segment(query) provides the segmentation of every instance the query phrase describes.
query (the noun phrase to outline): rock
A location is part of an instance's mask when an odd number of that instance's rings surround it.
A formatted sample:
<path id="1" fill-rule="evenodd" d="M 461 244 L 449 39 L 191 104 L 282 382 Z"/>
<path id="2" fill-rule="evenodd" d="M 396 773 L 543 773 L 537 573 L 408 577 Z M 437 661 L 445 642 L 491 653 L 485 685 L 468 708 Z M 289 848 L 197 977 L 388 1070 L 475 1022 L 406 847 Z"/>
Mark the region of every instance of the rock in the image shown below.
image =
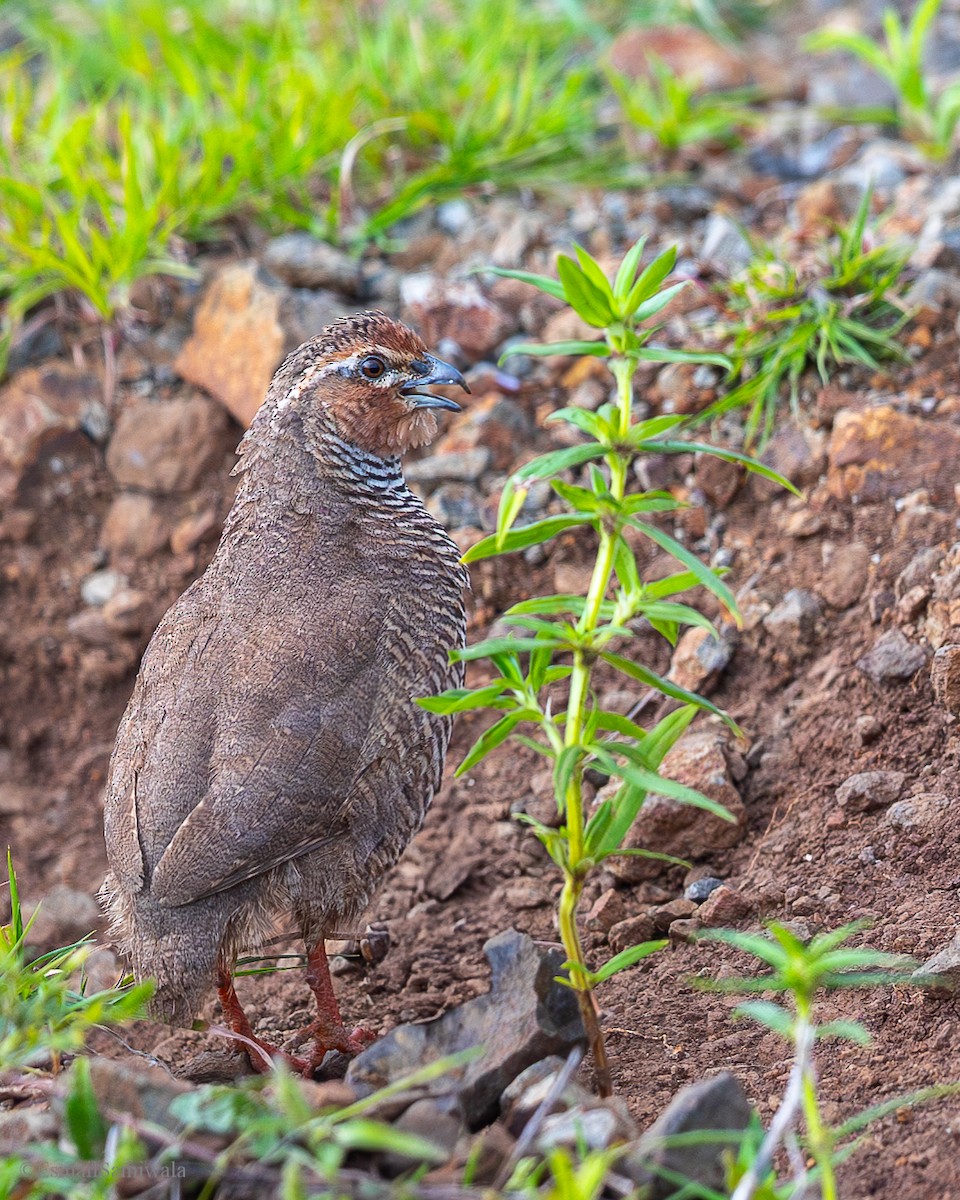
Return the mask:
<path id="1" fill-rule="evenodd" d="M 952 714 L 960 716 L 960 644 L 947 644 L 937 649 L 934 655 L 931 671 L 931 680 L 937 700 Z"/>
<path id="2" fill-rule="evenodd" d="M 102 616 L 108 628 L 122 635 L 137 635 L 154 626 L 152 603 L 146 594 L 138 590 L 124 587 L 115 592 L 103 605 Z"/>
<path id="3" fill-rule="evenodd" d="M 201 387 L 221 402 L 240 424 L 247 426 L 260 406 L 273 375 L 283 356 L 286 337 L 280 320 L 281 289 L 271 286 L 260 278 L 256 262 L 250 260 L 227 266 L 216 275 L 206 290 L 195 314 L 193 332 L 176 359 L 175 369 L 185 379 Z"/>
<path id="4" fill-rule="evenodd" d="M 841 610 L 848 608 L 865 596 L 871 553 L 870 548 L 862 542 L 852 542 L 839 546 L 824 542 L 822 549 L 826 565 L 820 583 L 819 592 L 831 607 Z"/>
<path id="5" fill-rule="evenodd" d="M 26 912 L 36 909 L 37 913 L 27 938 L 29 945 L 44 951 L 69 945 L 93 933 L 102 919 L 101 911 L 95 899 L 86 893 L 65 885 L 55 885 L 37 905 L 24 903 L 23 907 Z"/>
<path id="6" fill-rule="evenodd" d="M 688 690 L 709 694 L 730 662 L 737 640 L 736 630 L 731 627 L 723 626 L 718 640 L 708 630 L 698 627 L 689 628 L 681 635 L 673 652 L 668 677 L 671 681 Z"/>
<path id="7" fill-rule="evenodd" d="M 55 1141 L 60 1131 L 60 1121 L 47 1105 L 23 1103 L 10 1110 L 0 1110 L 0 1154 L 19 1157 L 27 1147 L 39 1147 L 46 1142 Z M 20 1193 L 15 1184 L 11 1196 L 30 1193 Z M 29 1188 L 28 1177 L 25 1173 L 23 1179 L 24 1186 Z"/>
<path id="8" fill-rule="evenodd" d="M 656 934 L 653 918 L 647 912 L 625 919 L 612 926 L 608 933 L 608 942 L 614 953 L 619 953 L 628 948 L 653 940 Z M 608 860 L 608 864 L 616 860 Z"/>
<path id="9" fill-rule="evenodd" d="M 170 536 L 170 549 L 176 555 L 185 554 L 196 548 L 200 543 L 220 529 L 220 521 L 215 509 L 211 507 L 183 518 L 174 529 Z"/>
<path id="10" fill-rule="evenodd" d="M 882 722 L 872 714 L 860 714 L 855 721 L 855 728 L 861 745 L 865 746 L 873 743 L 880 737 L 884 729 Z"/>
<path id="11" fill-rule="evenodd" d="M 960 280 L 955 272 L 931 268 L 921 271 L 904 296 L 904 303 L 908 311 L 912 313 L 914 321 L 931 328 L 936 325 L 946 307 L 960 307 Z"/>
<path id="12" fill-rule="evenodd" d="M 427 486 L 448 481 L 458 481 L 475 482 L 489 468 L 491 456 L 490 450 L 482 446 L 475 449 L 435 454 L 406 464 L 404 473 L 408 483 Z"/>
<path id="13" fill-rule="evenodd" d="M 591 1151 L 603 1151 L 616 1142 L 621 1142 L 636 1135 L 636 1127 L 625 1111 L 619 1112 L 613 1103 L 602 1104 L 594 1101 L 592 1106 L 581 1105 L 545 1117 L 535 1141 L 535 1148 L 541 1154 L 547 1154 L 558 1146 L 565 1146 L 572 1149 L 584 1146 Z"/>
<path id="14" fill-rule="evenodd" d="M 476 1129 L 496 1117 L 502 1092 L 519 1073 L 548 1054 L 566 1055 L 575 1046 L 583 1046 L 585 1039 L 576 998 L 571 990 L 555 981 L 565 957 L 558 949 L 545 950 L 524 935 L 510 929 L 488 940 L 484 948 L 492 969 L 491 991 L 426 1023 L 402 1025 L 363 1052 L 348 1066 L 347 1081 L 374 1089 L 385 1085 L 440 1057 L 474 1046 L 485 1046 L 483 1055 L 465 1066 L 457 1080 L 447 1076 L 436 1083 L 470 1129 Z"/>
<path id="15" fill-rule="evenodd" d="M 617 1173 L 627 1175 L 638 1187 L 646 1185 L 650 1200 L 667 1200 L 676 1193 L 675 1179 L 682 1178 L 688 1188 L 698 1184 L 707 1189 L 722 1190 L 725 1186 L 727 1157 L 736 1150 L 740 1137 L 751 1121 L 751 1108 L 742 1085 L 730 1072 L 723 1073 L 680 1090 L 663 1113 L 616 1165 Z M 730 1131 L 731 1137 L 728 1144 L 712 1139 L 699 1144 L 670 1145 L 670 1139 L 682 1134 Z"/>
<path id="16" fill-rule="evenodd" d="M 146 494 L 124 491 L 116 496 L 109 509 L 100 532 L 100 546 L 111 555 L 126 555 L 146 559 L 158 552 L 168 541 L 167 525 L 159 512 L 154 498 Z"/>
<path id="17" fill-rule="evenodd" d="M 914 842 L 930 844 L 934 841 L 941 841 L 946 837 L 955 839 L 956 835 L 949 825 L 956 803 L 949 797 L 941 793 L 922 793 L 891 804 L 884 814 L 883 821 L 901 835 L 906 834 Z"/>
<path id="18" fill-rule="evenodd" d="M 931 595 L 930 589 L 919 585 L 908 590 L 898 601 L 895 607 L 898 620 L 904 624 L 909 624 L 918 618 L 926 607 Z"/>
<path id="19" fill-rule="evenodd" d="M 701 792 L 727 808 L 734 820 L 728 822 L 703 810 L 654 793 L 648 795 L 624 845 L 695 860 L 720 849 L 728 848 L 739 841 L 746 825 L 746 811 L 731 777 L 725 753 L 725 738 L 715 730 L 687 732 L 667 754 L 660 768 L 660 774 Z M 608 866 L 617 878 L 632 883 L 655 877 L 663 871 L 663 863 L 637 856 L 611 857 Z M 618 781 L 612 780 L 599 794 L 616 787 Z"/>
<path id="20" fill-rule="evenodd" d="M 902 771 L 883 771 L 875 770 L 856 774 L 849 777 L 836 789 L 835 797 L 838 804 L 849 812 L 860 813 L 888 806 L 900 798 L 907 778 Z"/>
<path id="21" fill-rule="evenodd" d="M 741 892 L 726 884 L 714 889 L 697 910 L 696 917 L 703 927 L 718 927 L 735 924 L 749 915 L 753 909 L 750 902 Z"/>
<path id="22" fill-rule="evenodd" d="M 916 587 L 929 587 L 944 557 L 944 551 L 938 547 L 925 547 L 918 551 L 898 576 L 895 585 L 895 594 L 899 598 Z"/>
<path id="23" fill-rule="evenodd" d="M 465 199 L 457 198 L 442 203 L 437 206 L 435 217 L 437 226 L 445 233 L 452 237 L 457 237 L 465 231 L 473 219 L 473 213 L 470 205 Z"/>
<path id="24" fill-rule="evenodd" d="M 262 260 L 265 267 L 275 276 L 295 288 L 328 289 L 351 296 L 358 296 L 362 293 L 361 271 L 359 261 L 335 247 L 303 231 L 296 231 L 270 239 L 264 250 Z"/>
<path id="25" fill-rule="evenodd" d="M 103 607 L 118 591 L 126 586 L 127 582 L 126 576 L 115 570 L 104 569 L 93 572 L 84 578 L 81 584 L 81 597 L 86 604 L 92 607 Z"/>
<path id="26" fill-rule="evenodd" d="M 922 487 L 928 489 L 932 504 L 952 503 L 957 461 L 960 457 L 960 428 L 903 414 L 892 407 L 883 405 L 856 411 L 842 409 L 836 415 L 828 449 L 829 466 L 827 484 L 830 493 L 838 499 L 872 503 L 907 495 Z"/>
<path id="27" fill-rule="evenodd" d="M 104 1057 L 88 1058 L 91 1086 L 102 1113 L 111 1121 L 126 1117 L 148 1122 L 170 1130 L 180 1130 L 181 1123 L 174 1114 L 177 1099 L 195 1091 L 188 1084 L 174 1079 L 163 1068 L 139 1066 L 135 1069 Z"/>
<path id="28" fill-rule="evenodd" d="M 706 875 L 692 881 L 685 887 L 684 898 L 701 906 L 713 892 L 724 886 L 723 880 L 715 876 Z"/>
<path id="29" fill-rule="evenodd" d="M 281 289 L 278 319 L 284 335 L 284 355 L 317 334 L 322 329 L 346 314 L 358 311 L 357 305 L 346 304 L 337 293 L 329 291 L 316 291 L 301 288 L 297 289 Z"/>
<path id="30" fill-rule="evenodd" d="M 735 463 L 702 452 L 695 455 L 696 485 L 716 507 L 722 510 L 728 506 L 739 488 L 744 476 L 744 468 Z"/>
<path id="31" fill-rule="evenodd" d="M 887 631 L 878 638 L 871 649 L 856 662 L 857 669 L 867 676 L 877 685 L 907 680 L 913 677 L 926 661 L 925 653 L 921 647 L 910 642 L 899 629 L 894 628 Z"/>
<path id="32" fill-rule="evenodd" d="M 814 593 L 805 589 L 790 589 L 779 604 L 774 607 L 763 619 L 762 623 L 769 632 L 778 636 L 790 635 L 803 642 L 808 642 L 815 636 L 818 622 L 823 613 L 819 597 Z"/>
<path id="33" fill-rule="evenodd" d="M 746 267 L 753 257 L 753 252 L 741 225 L 725 214 L 715 209 L 707 219 L 698 258 L 701 263 L 723 276 L 729 278 Z"/>
<path id="34" fill-rule="evenodd" d="M 825 437 L 820 431 L 785 422 L 777 428 L 761 456 L 761 461 L 799 487 L 812 486 L 818 482 L 827 464 Z M 779 497 L 784 495 L 782 487 L 759 476 L 751 476 L 752 485 L 762 496 Z"/>
<path id="35" fill-rule="evenodd" d="M 489 451 L 490 465 L 497 470 L 508 470 L 516 460 L 518 447 L 526 445 L 533 436 L 533 426 L 524 409 L 515 401 L 493 391 L 468 407 L 468 409 L 454 418 L 447 432 L 438 442 L 434 450 L 434 455 L 485 448 Z"/>
<path id="36" fill-rule="evenodd" d="M 655 394 L 660 400 L 661 412 L 689 414 L 699 413 L 716 398 L 716 377 L 711 374 L 704 376 L 697 365 L 686 363 L 671 363 L 664 366 L 658 371 L 654 388 Z M 717 493 L 733 495 L 741 473 L 734 465 L 712 456 L 702 456 L 705 462 L 713 465 L 697 466 L 698 485 L 704 479 L 709 483 L 713 480 Z M 731 485 L 731 476 L 736 476 L 736 481 Z"/>
<path id="37" fill-rule="evenodd" d="M 515 1137 L 519 1137 L 527 1123 L 554 1088 L 566 1066 L 564 1060 L 556 1056 L 550 1056 L 524 1070 L 505 1090 L 501 1098 L 502 1119 L 509 1132 Z M 594 1097 L 573 1078 L 568 1081 L 554 1101 L 551 1112 L 572 1108 L 578 1105 L 589 1104 Z"/>
<path id="38" fill-rule="evenodd" d="M 393 1128 L 398 1132 L 414 1136 L 437 1147 L 437 1162 L 445 1162 L 452 1156 L 463 1129 L 461 1122 L 457 1117 L 445 1110 L 437 1100 L 428 1097 L 415 1101 L 393 1123 Z M 389 1178 L 393 1178 L 405 1171 L 409 1171 L 413 1164 L 410 1156 L 389 1149 L 380 1159 L 380 1170 Z M 423 1161 L 418 1157 L 417 1163 Z"/>
<path id="39" fill-rule="evenodd" d="M 449 483 L 441 485 L 433 491 L 426 505 L 427 509 L 434 518 L 447 529 L 479 528 L 481 524 L 481 516 L 480 509 L 481 497 L 475 488 L 467 484 L 457 483 Z"/>
<path id="40" fill-rule="evenodd" d="M 161 495 L 193 491 L 223 453 L 222 437 L 226 428 L 226 418 L 220 408 L 202 395 L 158 402 L 141 401 L 128 408 L 122 413 L 106 453 L 107 466 L 116 481 L 123 486 Z"/>
<path id="41" fill-rule="evenodd" d="M 913 974 L 916 977 L 937 977 L 950 987 L 955 988 L 960 981 L 960 932 L 958 932 L 946 946 L 924 962 Z"/>
<path id="42" fill-rule="evenodd" d="M 424 273 L 406 277 L 401 284 L 401 298 L 404 314 L 416 327 L 429 345 L 435 346 L 444 338 L 451 338 L 468 358 L 475 360 L 490 356 L 501 341 L 515 331 L 505 313 L 484 296 L 477 284 L 471 280 L 460 282 L 446 281 L 432 274 Z"/>
<path id="43" fill-rule="evenodd" d="M 932 646 L 937 649 L 947 644 L 960 643 L 960 542 L 947 552 L 932 579 L 932 592 L 923 626 L 923 633 Z"/>
<path id="44" fill-rule="evenodd" d="M 679 77 L 696 82 L 705 91 L 743 87 L 750 79 L 748 63 L 742 54 L 693 25 L 677 24 L 673 25 L 648 25 L 626 29 L 617 36 L 610 48 L 609 57 L 614 68 L 631 79 L 651 78 L 652 60 L 661 60 Z"/>
<path id="45" fill-rule="evenodd" d="M 695 902 L 685 897 L 681 897 L 672 900 L 651 910 L 649 916 L 653 923 L 655 934 L 662 935 L 667 932 L 673 922 L 685 919 L 693 915 L 697 907 Z"/>
<path id="46" fill-rule="evenodd" d="M 599 896 L 590 909 L 585 920 L 585 925 L 588 930 L 607 932 L 614 926 L 626 918 L 626 905 L 623 893 L 613 888 L 609 888 Z"/>
<path id="47" fill-rule="evenodd" d="M 27 368 L 12 377 L 0 390 L 0 501 L 7 502 L 13 498 L 28 471 L 42 459 L 54 453 L 63 443 L 64 439 L 79 433 L 100 440 L 109 423 L 102 397 L 102 385 L 96 377 L 84 371 L 59 364 L 53 368 Z"/>

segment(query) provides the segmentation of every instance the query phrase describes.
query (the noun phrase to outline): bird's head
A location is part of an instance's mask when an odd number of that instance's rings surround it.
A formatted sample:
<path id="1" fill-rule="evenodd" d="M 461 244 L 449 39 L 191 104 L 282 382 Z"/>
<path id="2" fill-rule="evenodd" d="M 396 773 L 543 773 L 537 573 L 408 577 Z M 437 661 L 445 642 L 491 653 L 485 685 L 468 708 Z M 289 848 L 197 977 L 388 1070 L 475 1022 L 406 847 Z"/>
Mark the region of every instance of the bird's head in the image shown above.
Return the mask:
<path id="1" fill-rule="evenodd" d="M 421 338 L 409 328 L 374 310 L 339 319 L 294 353 L 281 372 L 292 366 L 290 385 L 278 403 L 283 407 L 294 402 L 302 410 L 311 409 L 342 439 L 380 457 L 392 457 L 431 441 L 437 430 L 436 410 L 460 411 L 458 403 L 430 391 L 430 386 L 455 385 L 469 391 L 460 371 L 430 354 Z"/>

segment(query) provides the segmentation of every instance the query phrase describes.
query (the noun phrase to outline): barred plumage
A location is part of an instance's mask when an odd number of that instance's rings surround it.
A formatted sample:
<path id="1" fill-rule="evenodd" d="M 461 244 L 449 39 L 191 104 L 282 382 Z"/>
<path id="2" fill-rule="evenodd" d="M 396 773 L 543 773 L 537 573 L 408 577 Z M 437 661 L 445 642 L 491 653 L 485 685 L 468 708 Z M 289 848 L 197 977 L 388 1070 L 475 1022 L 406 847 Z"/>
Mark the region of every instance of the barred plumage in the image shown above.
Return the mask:
<path id="1" fill-rule="evenodd" d="M 465 642 L 463 591 L 467 581 L 456 547 L 403 481 L 398 455 L 409 445 L 422 444 L 436 429 L 431 409 L 458 407 L 418 387 L 463 381 L 455 370 L 431 357 L 417 335 L 376 312 L 340 321 L 294 352 L 282 365 L 240 449 L 238 494 L 211 566 L 168 611 L 147 648 L 111 761 L 105 801 L 105 835 L 111 872 L 102 890 L 121 946 L 131 955 L 137 976 L 157 978 L 154 1014 L 172 1022 L 188 1023 L 216 979 L 225 1011 L 238 1033 L 250 1033 L 227 975 L 239 950 L 262 937 L 274 912 L 293 909 L 307 944 L 319 1006 L 318 1053 L 331 1045 L 355 1051 L 359 1042 L 343 1033 L 324 968 L 323 935 L 354 921 L 421 823 L 440 779 L 452 723 L 417 706 L 414 699 L 460 684 L 463 668 L 449 661 L 449 651 Z"/>

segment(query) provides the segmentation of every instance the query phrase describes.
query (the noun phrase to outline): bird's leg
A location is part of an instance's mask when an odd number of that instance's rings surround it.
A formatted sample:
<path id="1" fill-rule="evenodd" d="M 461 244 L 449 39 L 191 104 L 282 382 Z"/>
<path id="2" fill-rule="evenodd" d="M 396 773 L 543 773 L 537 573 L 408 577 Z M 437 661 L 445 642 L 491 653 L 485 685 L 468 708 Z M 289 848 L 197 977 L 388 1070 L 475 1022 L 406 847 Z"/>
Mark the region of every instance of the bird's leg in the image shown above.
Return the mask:
<path id="1" fill-rule="evenodd" d="M 307 1061 L 289 1055 L 256 1036 L 239 1000 L 235 988 L 231 971 L 221 963 L 217 970 L 217 990 L 224 1018 L 238 1038 L 239 1045 L 246 1053 L 254 1072 L 265 1074 L 269 1072 L 271 1061 L 279 1059 L 297 1073 L 306 1073 L 311 1065 Z"/>
<path id="2" fill-rule="evenodd" d="M 352 1057 L 374 1041 L 377 1036 L 359 1026 L 347 1034 L 335 996 L 323 937 L 314 944 L 307 944 L 307 963 L 306 980 L 316 999 L 318 1015 L 316 1020 L 308 1027 L 308 1032 L 314 1036 L 316 1045 L 313 1063 L 318 1064 L 329 1050 L 337 1050 Z"/>

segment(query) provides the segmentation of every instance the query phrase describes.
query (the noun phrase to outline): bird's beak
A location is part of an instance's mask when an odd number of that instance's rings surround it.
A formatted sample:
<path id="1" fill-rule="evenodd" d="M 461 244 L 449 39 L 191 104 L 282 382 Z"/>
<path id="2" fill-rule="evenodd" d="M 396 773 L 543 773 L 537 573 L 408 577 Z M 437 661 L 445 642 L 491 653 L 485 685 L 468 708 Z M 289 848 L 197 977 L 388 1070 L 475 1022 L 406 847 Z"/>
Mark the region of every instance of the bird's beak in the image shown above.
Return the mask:
<path id="1" fill-rule="evenodd" d="M 425 358 L 428 368 L 428 373 L 400 388 L 401 395 L 410 398 L 415 398 L 412 408 L 443 409 L 457 412 L 461 411 L 461 406 L 452 400 L 421 389 L 431 385 L 457 385 L 469 394 L 470 390 L 460 372 L 453 366 L 428 354 Z"/>

